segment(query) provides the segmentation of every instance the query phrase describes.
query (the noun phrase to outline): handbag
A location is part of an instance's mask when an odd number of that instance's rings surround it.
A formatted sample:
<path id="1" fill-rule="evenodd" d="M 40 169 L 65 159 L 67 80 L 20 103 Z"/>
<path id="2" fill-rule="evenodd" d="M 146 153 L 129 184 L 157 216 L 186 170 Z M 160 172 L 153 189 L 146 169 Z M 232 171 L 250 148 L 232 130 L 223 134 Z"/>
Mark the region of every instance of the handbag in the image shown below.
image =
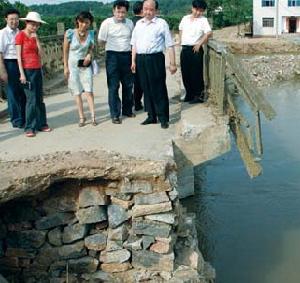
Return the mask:
<path id="1" fill-rule="evenodd" d="M 95 59 L 93 60 L 92 61 L 92 72 L 94 76 L 100 73 L 100 69 L 99 65 Z"/>
<path id="2" fill-rule="evenodd" d="M 79 61 L 78 59 L 78 65 L 76 66 L 83 68 L 87 68 L 91 66 L 91 62 L 87 65 L 82 64 L 84 63 L 84 59 L 80 59 Z"/>

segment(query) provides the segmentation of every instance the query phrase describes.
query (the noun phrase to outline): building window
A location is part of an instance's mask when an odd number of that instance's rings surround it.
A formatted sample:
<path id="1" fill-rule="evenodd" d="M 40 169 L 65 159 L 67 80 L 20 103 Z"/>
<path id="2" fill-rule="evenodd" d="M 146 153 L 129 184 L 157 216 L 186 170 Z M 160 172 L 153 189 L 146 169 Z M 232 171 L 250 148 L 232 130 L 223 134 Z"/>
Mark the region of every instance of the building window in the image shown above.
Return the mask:
<path id="1" fill-rule="evenodd" d="M 300 6 L 300 0 L 288 0 L 288 6 L 291 7 Z"/>
<path id="2" fill-rule="evenodd" d="M 274 27 L 274 18 L 263 18 L 262 21 L 262 26 L 265 27 Z"/>
<path id="3" fill-rule="evenodd" d="M 275 0 L 262 0 L 262 7 L 274 7 L 275 5 Z"/>

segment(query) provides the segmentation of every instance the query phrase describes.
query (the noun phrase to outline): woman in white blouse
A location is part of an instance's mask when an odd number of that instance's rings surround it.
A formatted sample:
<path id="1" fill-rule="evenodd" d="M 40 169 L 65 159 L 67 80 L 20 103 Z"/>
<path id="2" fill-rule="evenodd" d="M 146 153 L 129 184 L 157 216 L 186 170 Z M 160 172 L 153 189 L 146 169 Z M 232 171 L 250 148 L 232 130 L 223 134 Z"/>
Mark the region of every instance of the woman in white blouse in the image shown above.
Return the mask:
<path id="1" fill-rule="evenodd" d="M 182 50 L 180 56 L 183 83 L 186 91 L 184 101 L 191 104 L 204 102 L 204 91 L 203 68 L 203 50 L 202 46 L 207 42 L 209 37 L 212 35 L 211 28 L 206 17 L 203 16 L 207 6 L 206 2 L 199 0 L 194 0 L 192 3 L 192 10 L 191 14 L 184 16 L 181 21 L 179 27 Z"/>

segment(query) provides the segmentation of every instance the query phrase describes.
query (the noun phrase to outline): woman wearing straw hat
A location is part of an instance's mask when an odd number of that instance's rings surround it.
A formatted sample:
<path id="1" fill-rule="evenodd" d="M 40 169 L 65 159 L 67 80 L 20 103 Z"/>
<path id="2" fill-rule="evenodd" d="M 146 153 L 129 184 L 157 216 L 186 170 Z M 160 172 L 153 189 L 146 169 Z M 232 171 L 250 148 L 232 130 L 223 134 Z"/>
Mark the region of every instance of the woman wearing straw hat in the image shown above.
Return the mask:
<path id="1" fill-rule="evenodd" d="M 50 132 L 51 128 L 47 125 L 46 110 L 43 100 L 43 85 L 41 55 L 42 50 L 36 33 L 40 26 L 40 25 L 45 23 L 37 12 L 29 12 L 25 18 L 19 18 L 26 23 L 25 29 L 18 33 L 15 41 L 16 45 L 18 62 L 20 73 L 20 80 L 24 87 L 26 98 L 26 111 L 25 132 L 27 137 L 33 137 L 36 135 L 36 131 L 46 132 Z"/>

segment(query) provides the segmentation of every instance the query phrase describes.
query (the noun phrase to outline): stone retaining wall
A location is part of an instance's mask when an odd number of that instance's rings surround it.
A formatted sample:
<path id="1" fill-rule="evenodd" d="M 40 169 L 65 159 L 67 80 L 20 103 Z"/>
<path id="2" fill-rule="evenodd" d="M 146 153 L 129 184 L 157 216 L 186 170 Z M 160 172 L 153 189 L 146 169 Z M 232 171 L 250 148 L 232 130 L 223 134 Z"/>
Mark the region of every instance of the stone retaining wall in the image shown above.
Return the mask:
<path id="1" fill-rule="evenodd" d="M 51 185 L 48 189 L 33 197 L 24 197 L 4 203 L 0 208 L 0 273 L 10 282 L 139 282 L 148 280 L 152 282 L 212 282 L 214 275 L 213 269 L 205 263 L 198 249 L 197 236 L 191 215 L 186 215 L 179 203 L 176 187 L 176 171 L 169 171 L 166 176 L 157 176 L 153 178 L 142 178 L 132 179 L 121 177 L 112 179 L 108 178 L 96 178 L 90 181 L 69 180 Z"/>

